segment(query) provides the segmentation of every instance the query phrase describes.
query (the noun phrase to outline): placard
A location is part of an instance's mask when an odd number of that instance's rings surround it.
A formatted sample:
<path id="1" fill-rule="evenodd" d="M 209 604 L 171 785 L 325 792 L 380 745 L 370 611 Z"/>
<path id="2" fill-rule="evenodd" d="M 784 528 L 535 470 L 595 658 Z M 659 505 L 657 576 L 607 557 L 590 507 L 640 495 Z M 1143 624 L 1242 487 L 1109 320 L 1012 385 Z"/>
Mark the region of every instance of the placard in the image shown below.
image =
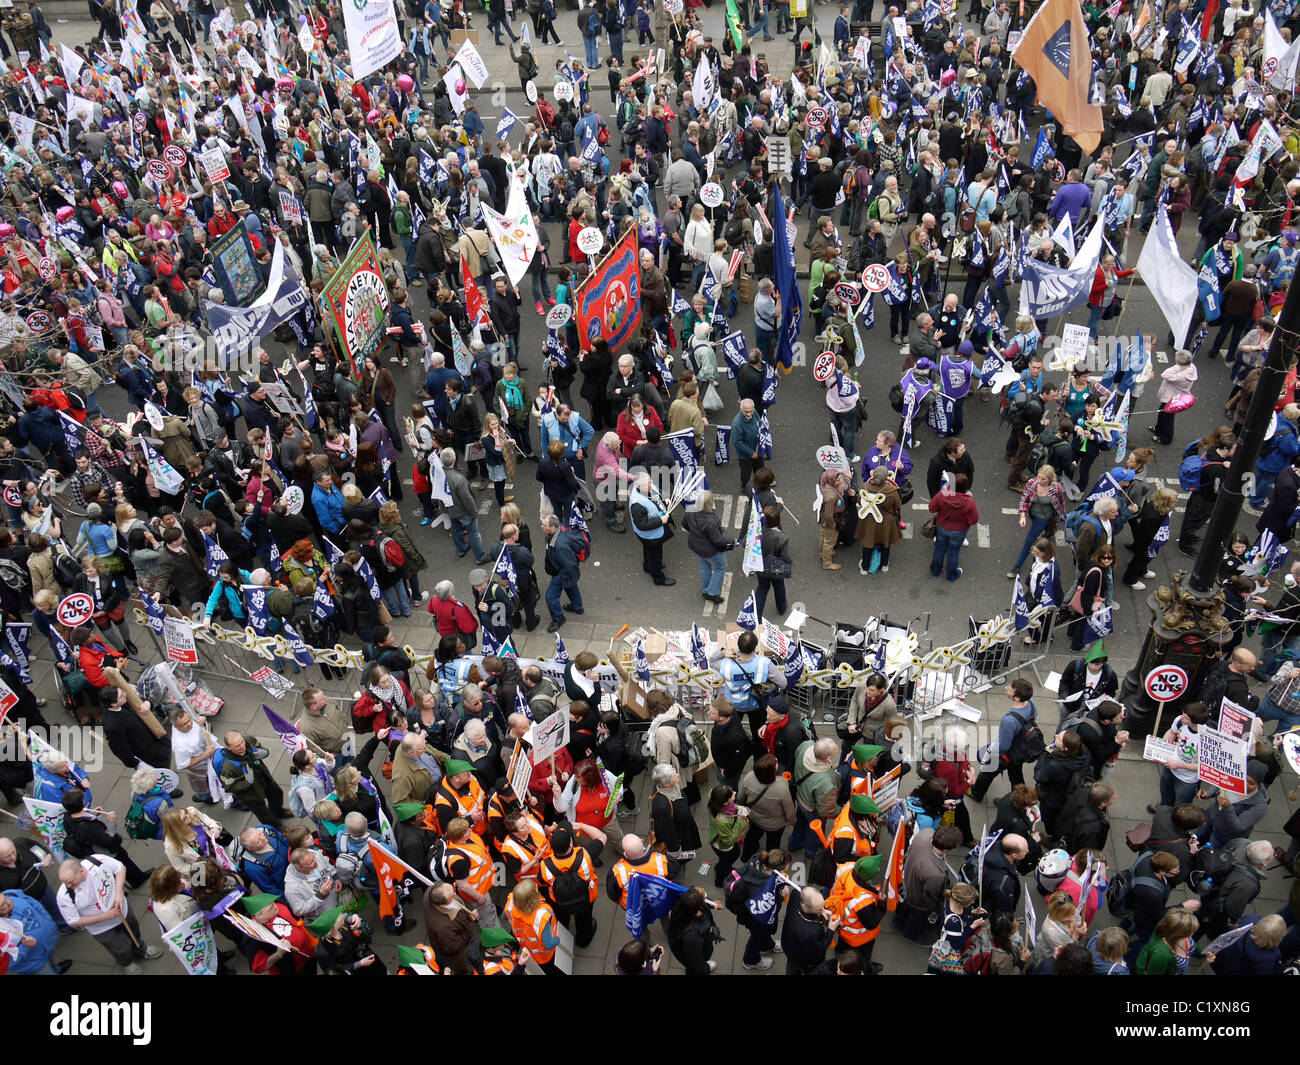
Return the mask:
<path id="1" fill-rule="evenodd" d="M 554 94 L 557 101 L 561 102 L 572 101 L 574 97 L 574 88 L 572 82 L 566 79 L 556 83 L 554 87 Z"/>
<path id="2" fill-rule="evenodd" d="M 871 798 L 883 813 L 890 806 L 898 800 L 901 783 L 902 766 L 895 766 L 890 772 L 880 779 L 873 781 Z"/>
<path id="3" fill-rule="evenodd" d="M 195 665 L 198 661 L 196 646 L 190 622 L 186 619 L 168 616 L 163 623 L 163 633 L 166 646 L 168 660 L 180 663 Z"/>
<path id="4" fill-rule="evenodd" d="M 557 330 L 566 325 L 572 316 L 572 307 L 568 304 L 557 304 L 548 311 L 545 320 L 547 328 L 551 330 Z"/>
<path id="5" fill-rule="evenodd" d="M 532 764 L 536 765 L 552 756 L 569 741 L 570 724 L 567 712 L 558 710 L 532 728 Z"/>
<path id="6" fill-rule="evenodd" d="M 848 457 L 842 447 L 831 445 L 823 445 L 817 449 L 816 456 L 818 462 L 822 469 L 829 471 L 836 471 L 849 472 L 850 468 Z"/>
<path id="7" fill-rule="evenodd" d="M 1147 675 L 1144 682 L 1145 693 L 1154 701 L 1161 703 L 1178 700 L 1186 691 L 1189 681 L 1186 671 L 1179 666 L 1166 664 L 1153 668 Z"/>
<path id="8" fill-rule="evenodd" d="M 1182 761 L 1181 753 L 1176 745 L 1167 742 L 1155 736 L 1147 736 L 1143 752 L 1143 759 L 1160 763 L 1171 761 Z"/>
<path id="9" fill-rule="evenodd" d="M 834 294 L 842 302 L 851 307 L 857 307 L 862 301 L 863 295 L 860 289 L 854 284 L 847 282 L 840 282 L 835 285 Z"/>
<path id="10" fill-rule="evenodd" d="M 516 740 L 508 771 L 508 778 L 515 796 L 524 802 L 527 796 L 532 772 L 532 765 L 522 744 Z"/>
<path id="11" fill-rule="evenodd" d="M 1061 339 L 1060 352 L 1063 368 L 1072 369 L 1077 362 L 1086 359 L 1090 335 L 1088 328 L 1085 324 L 1066 323 L 1063 329 L 1063 334 Z"/>
<path id="12" fill-rule="evenodd" d="M 587 226 L 579 232 L 576 243 L 580 251 L 586 255 L 593 255 L 600 251 L 604 244 L 604 237 L 600 230 L 593 226 Z"/>
<path id="13" fill-rule="evenodd" d="M 146 168 L 149 175 L 158 181 L 163 182 L 170 180 L 171 176 L 171 169 L 168 163 L 161 159 L 150 159 Z"/>
<path id="14" fill-rule="evenodd" d="M 809 126 L 814 129 L 819 129 L 823 127 L 828 120 L 828 113 L 826 109 L 822 107 L 813 107 L 806 113 L 806 120 Z"/>
<path id="15" fill-rule="evenodd" d="M 175 169 L 179 169 L 187 164 L 188 157 L 184 149 L 179 145 L 175 143 L 171 143 L 166 146 L 163 151 L 163 157 L 166 162 Z"/>
<path id="16" fill-rule="evenodd" d="M 84 624 L 89 621 L 94 612 L 94 600 L 89 594 L 79 592 L 70 594 L 60 601 L 56 610 L 56 618 L 58 622 L 70 628 L 74 628 Z"/>
<path id="17" fill-rule="evenodd" d="M 7 714 L 18 702 L 18 696 L 0 679 L 0 722 L 4 719 Z"/>
<path id="18" fill-rule="evenodd" d="M 720 206 L 724 198 L 724 191 L 719 183 L 711 181 L 703 185 L 700 190 L 700 201 L 708 208 L 712 209 Z"/>
<path id="19" fill-rule="evenodd" d="M 1235 739 L 1240 739 L 1252 736 L 1252 724 L 1256 715 L 1251 711 L 1224 697 L 1221 706 L 1218 730 Z"/>
<path id="20" fill-rule="evenodd" d="M 882 292 L 890 286 L 890 275 L 887 267 L 881 264 L 871 264 L 864 269 L 861 276 L 862 282 L 869 292 L 876 293 Z"/>
<path id="21" fill-rule="evenodd" d="M 824 351 L 817 356 L 813 365 L 813 375 L 816 381 L 823 383 L 831 378 L 835 372 L 836 356 L 835 351 Z"/>
<path id="22" fill-rule="evenodd" d="M 1198 731 L 1198 779 L 1226 791 L 1245 795 L 1246 759 L 1246 744 L 1240 740 L 1235 739 L 1217 729 L 1202 725 Z"/>
<path id="23" fill-rule="evenodd" d="M 210 181 L 214 184 L 227 180 L 231 175 L 225 153 L 217 147 L 202 152 L 199 157 L 202 165 Z"/>

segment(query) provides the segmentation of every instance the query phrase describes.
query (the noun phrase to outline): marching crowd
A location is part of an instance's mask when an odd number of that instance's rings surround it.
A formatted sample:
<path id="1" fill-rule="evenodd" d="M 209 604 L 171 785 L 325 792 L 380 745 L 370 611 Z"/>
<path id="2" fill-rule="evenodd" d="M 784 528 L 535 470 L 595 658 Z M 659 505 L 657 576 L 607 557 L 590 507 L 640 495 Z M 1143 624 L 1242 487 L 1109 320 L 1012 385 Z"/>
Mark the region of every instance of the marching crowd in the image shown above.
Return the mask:
<path id="1" fill-rule="evenodd" d="M 14 973 L 67 970 L 58 936 L 85 931 L 129 974 L 161 956 L 127 897 L 143 887 L 162 932 L 190 925 L 215 945 L 196 972 L 562 974 L 605 920 L 627 925 L 612 971 L 711 973 L 722 926 L 745 938 L 742 968 L 802 974 L 879 973 L 872 949 L 885 922 L 923 949 L 911 970 L 947 974 L 1277 974 L 1300 953 L 1296 891 L 1277 911 L 1258 896 L 1265 877 L 1300 873 L 1300 823 L 1291 815 L 1280 847 L 1257 833 L 1286 766 L 1281 737 L 1300 726 L 1300 563 L 1278 581 L 1300 500 L 1300 416 L 1292 365 L 1252 485 L 1255 536 L 1233 535 L 1218 572 L 1234 637 L 1221 664 L 1172 722 L 1147 823 L 1126 835 L 1135 860 L 1111 869 L 1108 779 L 1129 736 L 1106 646 L 1116 579 L 1140 591 L 1165 543 L 1194 558 L 1251 403 L 1299 255 L 1294 83 L 1274 84 L 1274 14 L 1188 1 L 1084 6 L 1103 129 L 1089 152 L 1035 108 L 1035 80 L 1008 57 L 1027 20 L 997 3 L 891 5 L 877 26 L 870 1 L 841 9 L 828 36 L 794 4 L 730 3 L 716 45 L 690 2 L 656 42 L 648 0 L 572 6 L 586 55 L 558 57 L 544 87 L 539 54 L 560 21 L 551 0 L 518 11 L 488 0 L 487 28 L 507 33 L 528 106 L 491 122 L 454 59 L 473 18 L 462 2 L 396 3 L 402 54 L 371 76 L 351 78 L 343 13 L 332 4 L 249 3 L 246 17 L 199 2 L 91 3 L 101 35 L 76 49 L 56 40 L 36 3 L 0 16 L 4 81 L 0 469 L 8 527 L 0 533 L 1 679 L 15 697 L 0 758 L 5 805 L 53 807 L 62 863 L 24 837 L 0 839 L 0 920 L 0 965 Z M 961 552 L 979 519 L 965 419 L 1000 420 L 1023 540 L 1010 571 L 1026 644 L 1049 641 L 1058 618 L 1072 646 L 1049 729 L 1032 683 L 1012 679 L 994 740 L 977 751 L 962 728 L 941 730 L 933 758 L 904 750 L 909 723 L 890 678 L 870 673 L 830 736 L 817 737 L 781 691 L 792 682 L 749 631 L 711 663 L 725 680 L 703 724 L 659 689 L 646 698 L 647 726 L 620 711 L 588 650 L 552 673 L 517 662 L 511 637 L 579 614 L 593 518 L 639 542 L 644 572 L 660 587 L 677 504 L 704 600 L 717 603 L 733 550 L 755 582 L 738 620 L 751 631 L 786 605 L 795 563 L 773 467 L 779 376 L 801 343 L 816 351 L 833 443 L 817 485 L 820 566 L 860 545 L 859 575 L 889 572 L 926 426 L 937 439 L 925 465 L 932 578 L 962 579 Z M 214 728 L 206 712 L 151 696 L 133 670 L 135 602 L 159 631 L 166 615 L 281 637 L 272 666 L 357 686 L 343 705 L 304 678 L 294 723 L 270 713 L 263 734 Z M 1162 371 L 1149 322 L 1115 346 L 1137 244 L 1196 221 L 1200 299 Z M 43 637 L 68 706 L 133 774 L 124 817 L 94 805 L 92 778 L 47 743 L 33 628 Z M 1055 360 L 1046 315 L 1012 314 L 1009 291 L 1032 270 L 1066 268 L 1097 224 L 1082 361 Z M 635 230 L 638 329 L 619 347 L 579 333 L 578 311 L 593 227 L 612 245 Z M 241 305 L 232 234 L 258 289 L 296 275 L 308 297 L 273 323 L 281 364 L 253 337 L 242 372 L 204 361 Z M 369 245 L 387 290 L 386 334 L 366 353 L 325 314 L 326 299 Z M 1156 450 L 1177 443 L 1175 417 L 1197 400 L 1198 366 L 1223 354 L 1231 368 L 1223 425 L 1185 445 L 1175 490 L 1147 479 Z M 1245 794 L 1222 793 L 1197 778 L 1198 728 L 1217 721 L 1224 699 L 1253 711 Z M 750 527 L 737 539 L 692 476 L 709 451 L 755 499 Z M 398 647 L 391 624 L 425 608 L 438 634 L 427 669 Z M 530 229 L 538 247 L 515 276 L 492 217 Z M 768 72 L 771 7 L 797 52 L 790 80 Z M 549 333 L 540 351 L 522 344 L 522 278 Z M 567 716 L 567 742 L 534 763 L 529 752 L 554 714 Z M 1144 390 L 1157 393 L 1149 448 L 1129 421 Z M 867 446 L 867 402 L 887 392 L 894 411 Z M 458 589 L 441 529 L 476 566 Z M 864 358 L 884 358 L 890 390 L 863 387 Z M 867 351 L 879 293 L 892 345 Z M 698 857 L 709 856 L 714 892 L 682 883 Z M 293 750 L 286 778 L 268 768 L 271 734 Z M 343 639 L 364 659 L 359 675 L 330 654 Z M 538 485 L 539 514 L 509 493 Z M 631 832 L 642 791 L 650 832 Z M 751 303 L 753 339 L 731 323 Z M 421 504 L 408 526 L 403 485 Z"/>

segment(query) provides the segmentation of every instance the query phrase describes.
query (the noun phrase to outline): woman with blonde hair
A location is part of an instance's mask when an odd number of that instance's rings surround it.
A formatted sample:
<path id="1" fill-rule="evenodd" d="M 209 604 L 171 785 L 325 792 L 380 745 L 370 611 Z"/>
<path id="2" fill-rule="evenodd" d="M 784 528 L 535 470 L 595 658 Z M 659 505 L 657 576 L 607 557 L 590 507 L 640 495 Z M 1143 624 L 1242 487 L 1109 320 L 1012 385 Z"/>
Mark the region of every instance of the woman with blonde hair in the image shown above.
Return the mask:
<path id="1" fill-rule="evenodd" d="M 963 958 L 972 940 L 986 925 L 987 912 L 979 906 L 979 892 L 971 885 L 961 882 L 944 891 L 944 901 L 941 911 L 941 933 L 932 948 L 927 972 L 939 975 L 959 975 L 964 973 Z"/>
<path id="2" fill-rule="evenodd" d="M 487 469 L 498 505 L 513 501 L 513 495 L 507 496 L 505 492 L 506 480 L 514 480 L 516 464 L 513 441 L 496 413 L 485 413 L 483 420 L 483 431 L 479 442 L 484 446 Z"/>
<path id="3" fill-rule="evenodd" d="M 1205 957 L 1216 975 L 1280 975 L 1283 952 L 1281 947 L 1287 932 L 1286 922 L 1280 914 L 1261 916 L 1251 914 L 1243 917 L 1238 927 L 1248 927 L 1250 931 L 1219 951 L 1206 953 Z"/>
<path id="4" fill-rule="evenodd" d="M 1081 920 L 1074 900 L 1065 891 L 1057 891 L 1047 897 L 1047 917 L 1039 929 L 1029 964 L 1031 968 L 1051 957 L 1057 948 L 1067 943 L 1082 939 L 1087 929 L 1086 924 Z"/>
<path id="5" fill-rule="evenodd" d="M 192 880 L 196 872 L 208 858 L 215 858 L 222 865 L 230 864 L 223 850 L 219 857 L 216 852 L 223 847 L 222 839 L 229 840 L 231 836 L 223 826 L 194 807 L 178 808 L 165 811 L 162 816 L 162 825 L 164 852 L 168 861 L 185 880 Z"/>
<path id="6" fill-rule="evenodd" d="M 1155 578 L 1155 572 L 1149 568 L 1155 556 L 1168 540 L 1171 526 L 1167 527 L 1180 495 L 1173 488 L 1161 487 L 1146 497 L 1137 516 L 1128 522 L 1133 534 L 1131 549 L 1133 554 L 1122 576 L 1122 583 L 1135 590 L 1143 590 L 1147 587 L 1141 578 Z M 1166 530 L 1163 538 L 1158 544 L 1155 539 L 1162 529 Z"/>
<path id="7" fill-rule="evenodd" d="M 554 962 L 555 954 L 560 942 L 555 911 L 543 899 L 535 881 L 531 879 L 523 879 L 515 886 L 506 902 L 502 915 L 521 946 L 526 947 L 535 962 L 549 975 L 563 975 L 563 971 Z"/>

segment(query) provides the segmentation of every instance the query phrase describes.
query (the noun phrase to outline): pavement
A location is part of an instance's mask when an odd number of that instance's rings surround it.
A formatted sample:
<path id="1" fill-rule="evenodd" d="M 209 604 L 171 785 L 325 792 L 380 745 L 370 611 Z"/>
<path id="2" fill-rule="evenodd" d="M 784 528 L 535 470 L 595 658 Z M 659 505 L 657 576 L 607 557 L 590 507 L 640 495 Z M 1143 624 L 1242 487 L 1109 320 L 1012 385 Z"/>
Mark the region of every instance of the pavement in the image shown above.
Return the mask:
<path id="1" fill-rule="evenodd" d="M 926 428 L 913 449 L 917 495 L 906 512 L 908 527 L 893 553 L 889 573 L 859 576 L 857 549 L 839 550 L 843 570 L 824 572 L 817 561 L 818 532 L 812 509 L 819 474 L 814 449 L 829 440 L 823 394 L 805 364 L 780 379 L 777 402 L 770 412 L 775 443 L 776 492 L 786 500 L 794 570 L 789 586 L 791 605 L 825 622 L 857 622 L 880 616 L 919 633 L 922 652 L 966 638 L 970 621 L 1008 614 L 1012 585 L 1005 577 L 1024 538 L 1015 518 L 1018 499 L 1006 488 L 1003 453 L 1007 430 L 998 420 L 997 405 L 967 400 L 964 438 L 975 463 L 974 493 L 981 515 L 962 557 L 964 576 L 954 584 L 929 577 L 930 544 L 916 541 L 926 513 L 924 469 L 941 442 Z M 571 617 L 561 633 L 571 655 L 586 647 L 603 654 L 623 624 L 678 631 L 696 622 L 713 631 L 732 621 L 754 583 L 739 573 L 740 553 L 731 554 L 720 606 L 701 599 L 696 561 L 680 535 L 665 547 L 665 572 L 678 580 L 675 588 L 654 587 L 640 569 L 640 550 L 632 534 L 616 536 L 595 521 L 591 558 L 581 570 L 585 616 Z M 880 304 L 876 329 L 864 332 L 866 354 L 859 376 L 871 415 L 858 436 L 857 452 L 865 452 L 878 429 L 899 427 L 886 395 L 901 373 L 902 358 L 887 335 L 888 318 Z M 1227 366 L 1200 355 L 1199 403 L 1178 418 L 1174 447 L 1158 448 L 1150 479 L 1175 487 L 1182 445 L 1224 421 L 1221 405 L 1228 392 Z M 1109 779 L 1118 791 L 1107 852 L 1113 871 L 1130 865 L 1123 834 L 1146 817 L 1144 806 L 1156 797 L 1158 769 L 1134 755 L 1122 757 Z M 216 657 L 203 677 L 227 703 L 213 723 L 215 729 L 247 728 L 265 741 L 270 735 L 260 708 L 265 693 Z M 456 559 L 447 534 L 418 527 L 419 508 L 409 485 L 402 510 L 430 565 L 420 578 L 424 589 L 447 577 L 464 593 L 470 566 Z M 1112 664 L 1121 674 L 1133 664 L 1149 620 L 1145 596 L 1116 584 L 1115 635 L 1106 638 Z M 618 948 L 628 940 L 619 911 L 604 897 L 595 906 L 600 928 L 595 941 L 577 956 L 575 973 L 608 972 Z M 1073 657 L 1060 638 L 1050 652 L 1031 662 L 1017 641 L 1007 676 L 1022 675 L 1034 682 L 1042 720 L 1055 722 L 1054 700 L 1042 684 Z M 1168 363 L 1165 320 L 1147 290 L 1139 284 L 1125 292 L 1125 312 L 1112 326 L 1127 335 L 1141 328 L 1160 337 L 1155 372 Z M 738 535 L 749 517 L 736 466 L 716 467 L 706 464 L 724 526 Z M 923 972 L 926 952 L 886 929 L 873 955 L 890 974 Z M 97 802 L 124 815 L 129 803 L 129 773 L 105 750 L 105 768 L 93 775 Z M 75 959 L 75 973 L 114 973 L 108 954 L 81 933 L 64 939 L 55 957 Z M 533 312 L 526 283 L 521 345 L 526 383 L 535 388 L 545 327 Z M 715 915 L 726 939 L 714 949 L 719 973 L 740 973 L 745 934 L 727 911 Z M 1257 835 L 1282 843 L 1281 826 L 1296 808 L 1285 794 L 1296 782 L 1284 771 Z M 512 111 L 524 102 L 506 48 L 495 49 L 484 32 L 479 45 L 494 77 L 502 77 Z M 427 614 L 395 623 L 397 641 L 424 656 L 432 653 L 437 638 Z M 1157 386 L 1149 384 L 1131 419 L 1130 447 L 1148 446 Z M 52 724 L 74 724 L 58 710 L 44 641 L 33 640 L 42 653 L 33 687 L 52 701 L 45 711 Z M 538 528 L 532 466 L 523 463 L 512 491 L 536 537 Z M 994 728 L 1007 705 L 999 684 L 966 700 L 982 714 L 981 726 Z M 309 669 L 277 709 L 287 717 L 299 710 L 295 695 L 310 683 L 343 697 L 351 691 Z M 1272 913 L 1284 902 L 1291 884 L 1276 868 L 1266 877 L 1257 910 Z M 1152 562 L 1157 586 L 1191 565 L 1171 544 Z M 520 657 L 551 656 L 555 641 L 542 630 L 516 637 Z M 490 488 L 476 493 L 485 544 L 496 540 L 496 506 Z M 1003 776 L 970 815 L 974 827 L 991 820 L 1007 785 Z M 707 845 L 686 869 L 685 880 L 719 896 L 700 864 L 714 859 Z M 637 779 L 641 813 L 623 829 L 644 834 L 648 826 L 648 776 Z M 126 412 L 125 395 L 110 384 L 100 391 L 101 403 L 120 420 Z M 161 844 L 132 842 L 129 848 L 142 866 L 162 861 Z M 414 398 L 419 382 L 402 376 L 394 361 L 401 410 Z M 735 389 L 719 383 L 727 407 L 714 418 L 729 423 L 736 413 Z M 833 734 L 833 711 L 819 704 L 813 716 L 822 735 Z M 273 741 L 272 768 L 281 783 L 288 779 L 286 757 Z M 752 309 L 743 303 L 733 325 L 752 338 Z M 417 318 L 428 314 L 427 289 L 410 290 Z M 171 955 L 145 966 L 148 973 L 179 972 Z M 828 630 L 814 619 L 803 631 L 807 640 L 822 642 Z M 382 960 L 394 965 L 394 947 L 382 933 L 376 940 Z M 226 810 L 221 819 L 237 834 L 248 815 Z M 817 15 L 828 34 L 838 8 L 822 4 Z M 73 40 L 94 28 L 87 22 L 57 29 Z M 573 40 L 572 13 L 560 13 L 560 36 Z M 1196 233 L 1189 224 L 1179 244 L 1190 257 Z M 159 942 L 155 921 L 141 918 L 147 941 Z M 563 245 L 558 226 L 551 226 L 552 247 L 558 260 Z M 707 842 L 707 813 L 702 802 L 695 815 Z M 1142 238 L 1134 233 L 1127 260 L 1136 261 Z M 1237 526 L 1253 538 L 1253 520 L 1243 514 Z M 277 365 L 283 356 L 279 344 L 266 342 Z M 705 15 L 718 37 L 721 13 Z M 148 895 L 136 891 L 135 913 L 140 914 Z M 1109 914 L 1100 913 L 1093 927 L 1114 923 Z M 1074 311 L 1067 320 L 1084 323 L 1087 312 Z M 419 941 L 422 922 L 403 942 Z M 1126 536 L 1119 564 L 1129 559 Z M 1108 468 L 1098 461 L 1093 479 Z M 797 243 L 800 266 L 808 257 Z M 961 276 L 948 287 L 960 291 Z"/>

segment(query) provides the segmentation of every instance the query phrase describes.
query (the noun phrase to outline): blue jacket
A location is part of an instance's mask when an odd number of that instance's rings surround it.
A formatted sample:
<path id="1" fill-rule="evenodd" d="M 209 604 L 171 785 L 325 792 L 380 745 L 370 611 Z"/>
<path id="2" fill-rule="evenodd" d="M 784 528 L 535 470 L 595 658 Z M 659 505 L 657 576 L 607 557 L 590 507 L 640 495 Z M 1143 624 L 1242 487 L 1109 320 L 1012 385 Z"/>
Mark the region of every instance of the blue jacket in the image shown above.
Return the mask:
<path id="1" fill-rule="evenodd" d="M 550 412 L 541 419 L 542 450 L 545 451 L 551 439 L 559 439 L 566 443 L 566 457 L 576 458 L 576 451 L 589 447 L 595 435 L 595 429 L 582 418 L 578 411 L 571 411 L 568 424 L 560 423 L 554 413 Z"/>
<path id="2" fill-rule="evenodd" d="M 61 777 L 45 768 L 34 760 L 32 764 L 34 778 L 33 799 L 59 804 L 64 793 L 75 787 L 82 787 L 84 791 L 85 804 L 88 809 L 93 806 L 93 797 L 88 776 L 76 763 L 70 763 L 70 774 L 68 778 Z"/>
<path id="3" fill-rule="evenodd" d="M 33 937 L 37 942 L 33 947 L 19 945 L 17 957 L 10 962 L 8 973 L 13 974 L 27 974 L 36 973 L 47 967 L 51 955 L 59 937 L 58 930 L 54 921 L 41 903 L 17 888 L 3 892 L 13 903 L 12 919 L 21 923 L 24 935 Z"/>
<path id="4" fill-rule="evenodd" d="M 261 824 L 257 826 L 263 830 L 272 849 L 266 855 L 253 855 L 245 849 L 241 850 L 239 861 L 240 871 L 260 892 L 283 896 L 285 877 L 289 861 L 290 848 L 284 834 L 270 825 Z"/>
<path id="5" fill-rule="evenodd" d="M 337 533 L 345 524 L 343 517 L 343 500 L 342 493 L 336 488 L 331 488 L 328 492 L 323 490 L 318 483 L 312 489 L 312 505 L 323 528 L 332 533 Z"/>
<path id="6" fill-rule="evenodd" d="M 247 616 L 240 588 L 233 585 L 223 579 L 219 579 L 215 582 L 207 601 L 205 611 L 205 617 L 212 617 L 217 609 L 223 595 L 234 619 L 240 621 L 245 621 Z M 242 583 L 251 583 L 251 576 L 248 572 L 240 570 L 239 575 Z"/>
<path id="7" fill-rule="evenodd" d="M 1265 442 L 1265 447 L 1272 448 L 1258 460 L 1257 467 L 1262 472 L 1278 473 L 1289 465 L 1293 457 L 1300 453 L 1300 443 L 1295 426 L 1279 416 L 1277 429 L 1272 439 Z"/>
<path id="8" fill-rule="evenodd" d="M 433 370 L 426 376 L 425 389 L 441 419 L 445 422 L 447 409 L 447 398 L 445 392 L 445 386 L 448 380 L 457 380 L 465 387 L 464 379 L 454 367 L 444 366 L 443 368 Z"/>
<path id="9" fill-rule="evenodd" d="M 998 752 L 1004 756 L 1009 752 L 1016 737 L 1025 726 L 1025 723 L 1036 721 L 1036 706 L 1031 699 L 1024 707 L 1010 709 L 1000 720 L 998 735 Z"/>
<path id="10" fill-rule="evenodd" d="M 61 424 L 56 412 L 48 407 L 39 406 L 31 411 L 25 413 L 18 418 L 16 425 L 16 443 L 20 446 L 30 443 L 36 446 L 41 453 L 47 454 L 52 450 L 62 451 L 66 450 Z"/>
<path id="11" fill-rule="evenodd" d="M 564 586 L 573 586 L 578 583 L 580 576 L 580 566 L 576 554 L 576 547 L 581 541 L 577 534 L 563 525 L 556 536 L 553 547 L 548 542 L 547 553 L 552 566 L 558 570 L 557 576 Z"/>

